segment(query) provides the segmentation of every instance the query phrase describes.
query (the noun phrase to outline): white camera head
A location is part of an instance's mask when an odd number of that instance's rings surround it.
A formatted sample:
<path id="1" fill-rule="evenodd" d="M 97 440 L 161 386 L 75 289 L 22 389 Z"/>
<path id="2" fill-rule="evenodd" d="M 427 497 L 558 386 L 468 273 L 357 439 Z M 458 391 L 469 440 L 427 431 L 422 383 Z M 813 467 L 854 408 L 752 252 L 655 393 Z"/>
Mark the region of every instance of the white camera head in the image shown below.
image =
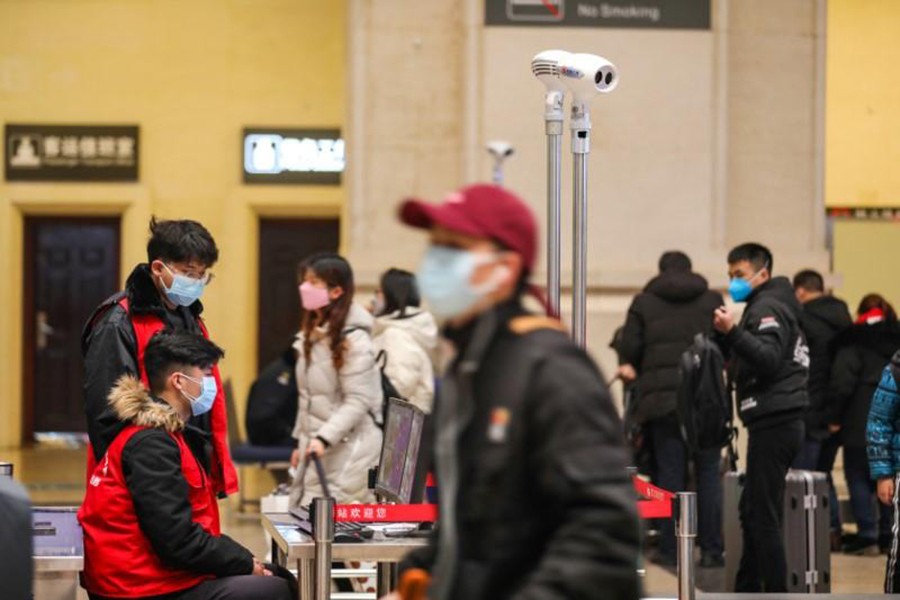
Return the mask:
<path id="1" fill-rule="evenodd" d="M 537 54 L 533 59 L 531 64 L 532 72 L 545 86 L 548 91 L 552 91 L 565 92 L 567 88 L 563 82 L 559 80 L 559 64 L 573 55 L 569 52 L 561 50 L 546 50 Z"/>
<path id="2" fill-rule="evenodd" d="M 618 75 L 616 67 L 609 61 L 602 57 L 590 54 L 571 54 L 559 62 L 559 77 L 573 94 L 573 103 L 586 104 L 597 94 L 608 93 L 615 89 L 618 84 Z"/>
<path id="3" fill-rule="evenodd" d="M 508 141 L 496 140 L 488 142 L 487 149 L 494 158 L 500 160 L 504 159 L 514 154 L 514 149 Z"/>
<path id="4" fill-rule="evenodd" d="M 559 65 L 563 60 L 567 60 L 571 57 L 571 53 L 561 50 L 545 50 L 536 55 L 533 59 L 531 64 L 532 72 L 538 80 L 542 82 L 546 88 L 545 105 L 545 120 L 563 122 L 563 102 L 567 87 L 559 75 Z"/>

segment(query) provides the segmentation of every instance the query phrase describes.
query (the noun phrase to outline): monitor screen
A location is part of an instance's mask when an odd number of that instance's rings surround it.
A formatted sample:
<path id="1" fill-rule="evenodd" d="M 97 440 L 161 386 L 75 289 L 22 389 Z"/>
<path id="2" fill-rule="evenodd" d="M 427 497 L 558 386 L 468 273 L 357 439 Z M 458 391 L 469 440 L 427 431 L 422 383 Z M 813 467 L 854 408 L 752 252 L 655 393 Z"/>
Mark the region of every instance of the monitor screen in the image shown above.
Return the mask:
<path id="1" fill-rule="evenodd" d="M 386 421 L 384 427 L 384 437 L 380 461 L 377 473 L 375 492 L 390 502 L 411 503 L 425 418 L 424 412 L 406 401 L 390 398 Z"/>

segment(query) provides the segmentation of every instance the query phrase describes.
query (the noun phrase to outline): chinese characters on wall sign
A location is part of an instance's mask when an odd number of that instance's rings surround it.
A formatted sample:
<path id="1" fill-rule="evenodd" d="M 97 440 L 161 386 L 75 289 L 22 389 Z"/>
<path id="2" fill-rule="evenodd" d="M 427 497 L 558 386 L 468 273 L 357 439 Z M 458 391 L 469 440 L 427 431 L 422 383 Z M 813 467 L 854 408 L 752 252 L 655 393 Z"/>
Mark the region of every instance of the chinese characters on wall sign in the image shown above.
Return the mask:
<path id="1" fill-rule="evenodd" d="M 245 183 L 285 183 L 339 185 L 345 165 L 345 143 L 338 129 L 249 129 L 244 129 L 243 144 L 243 170 Z"/>
<path id="2" fill-rule="evenodd" d="M 6 181 L 83 181 L 138 182 L 139 138 L 139 128 L 135 126 L 74 126 L 6 124 L 5 129 L 4 160 Z"/>

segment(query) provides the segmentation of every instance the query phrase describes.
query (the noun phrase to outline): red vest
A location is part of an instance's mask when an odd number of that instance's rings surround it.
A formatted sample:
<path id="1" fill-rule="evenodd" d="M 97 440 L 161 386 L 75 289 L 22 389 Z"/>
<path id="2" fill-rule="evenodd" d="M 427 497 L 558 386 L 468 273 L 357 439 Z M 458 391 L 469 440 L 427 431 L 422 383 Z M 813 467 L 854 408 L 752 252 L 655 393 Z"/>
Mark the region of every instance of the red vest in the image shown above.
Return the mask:
<path id="1" fill-rule="evenodd" d="M 84 566 L 81 583 L 90 593 L 108 597 L 140 597 L 168 594 L 189 588 L 215 576 L 198 574 L 165 566 L 140 528 L 131 495 L 127 487 L 122 469 L 122 450 L 133 435 L 146 428 L 129 424 L 116 438 L 104 457 L 96 467 L 88 483 L 84 501 L 78 513 L 78 518 L 83 529 L 84 547 Z M 216 494 L 209 479 L 189 448 L 180 432 L 168 434 L 177 442 L 181 455 L 182 472 L 188 485 L 193 521 L 215 537 L 221 534 Z"/>
<path id="2" fill-rule="evenodd" d="M 213 452 L 210 473 L 213 488 L 216 493 L 232 494 L 238 491 L 238 480 L 228 445 L 227 408 L 219 369 L 216 365 L 213 370 L 218 392 L 210 414 Z M 147 345 L 152 336 L 166 328 L 164 321 L 155 315 L 149 314 L 136 315 L 130 312 L 127 296 L 117 303 L 128 313 L 135 333 L 137 349 L 137 363 L 141 381 L 149 390 L 149 385 L 144 364 L 144 356 Z M 90 478 L 94 472 L 96 464 L 93 451 L 88 451 L 87 477 Z M 197 321 L 205 338 L 209 338 L 208 331 L 203 321 L 198 316 Z"/>

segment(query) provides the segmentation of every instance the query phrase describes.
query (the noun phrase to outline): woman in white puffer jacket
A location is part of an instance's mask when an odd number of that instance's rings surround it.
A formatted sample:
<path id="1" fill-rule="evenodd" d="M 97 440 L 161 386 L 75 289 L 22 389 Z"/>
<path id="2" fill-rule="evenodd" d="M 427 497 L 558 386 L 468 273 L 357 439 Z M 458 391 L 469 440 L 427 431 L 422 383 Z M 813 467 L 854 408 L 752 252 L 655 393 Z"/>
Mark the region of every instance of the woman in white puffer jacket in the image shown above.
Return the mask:
<path id="1" fill-rule="evenodd" d="M 376 293 L 374 311 L 376 318 L 373 334 L 373 340 L 379 363 L 384 366 L 384 372 L 402 398 L 412 403 L 427 413 L 431 412 L 434 396 L 434 368 L 438 347 L 438 326 L 430 313 L 420 308 L 420 297 L 414 274 L 397 269 L 390 269 L 381 276 L 380 288 Z"/>
<path id="2" fill-rule="evenodd" d="M 299 397 L 299 408 L 293 435 L 299 442 L 292 458 L 292 465 L 297 467 L 304 457 L 314 453 L 321 457 L 331 493 L 339 503 L 374 501 L 374 496 L 368 488 L 368 470 L 378 465 L 382 442 L 382 432 L 375 422 L 375 416 L 382 413 L 383 394 L 371 338 L 373 318 L 365 309 L 353 302 L 354 282 L 351 267 L 343 257 L 332 254 L 323 254 L 310 258 L 305 267 L 300 292 L 303 309 L 301 329 L 294 345 L 298 355 L 296 368 Z M 324 495 L 314 468 L 310 465 L 307 470 L 300 469 L 291 487 L 291 506 L 306 505 L 315 497 Z"/>

